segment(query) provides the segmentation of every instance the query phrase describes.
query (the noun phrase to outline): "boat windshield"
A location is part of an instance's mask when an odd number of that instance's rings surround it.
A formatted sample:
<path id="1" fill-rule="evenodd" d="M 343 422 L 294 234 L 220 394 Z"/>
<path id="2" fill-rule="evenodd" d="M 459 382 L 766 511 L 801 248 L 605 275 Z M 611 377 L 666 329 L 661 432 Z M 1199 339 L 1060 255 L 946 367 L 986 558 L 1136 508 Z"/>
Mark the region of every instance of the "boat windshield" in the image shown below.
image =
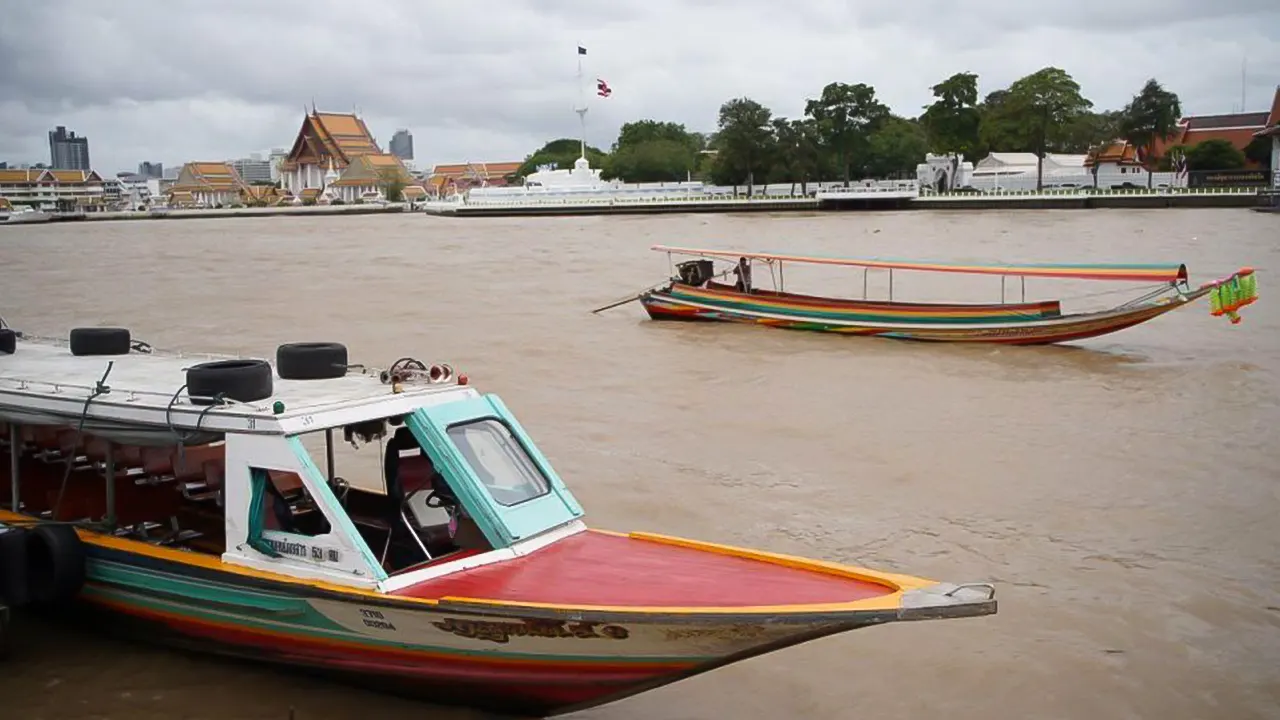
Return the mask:
<path id="1" fill-rule="evenodd" d="M 546 478 L 518 440 L 503 423 L 491 417 L 452 425 L 446 432 L 496 503 L 510 507 L 547 494 L 551 488 Z"/>

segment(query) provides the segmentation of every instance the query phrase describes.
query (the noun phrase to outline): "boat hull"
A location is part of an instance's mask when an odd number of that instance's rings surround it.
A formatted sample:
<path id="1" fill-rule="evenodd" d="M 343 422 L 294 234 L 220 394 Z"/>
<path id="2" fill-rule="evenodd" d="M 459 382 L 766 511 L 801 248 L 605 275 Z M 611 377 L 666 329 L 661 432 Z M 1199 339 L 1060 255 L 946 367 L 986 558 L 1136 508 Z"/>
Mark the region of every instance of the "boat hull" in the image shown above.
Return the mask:
<path id="1" fill-rule="evenodd" d="M 571 620 L 563 613 L 513 614 L 511 607 L 502 611 L 449 604 L 406 603 L 368 593 L 346 597 L 334 592 L 299 593 L 296 586 L 156 557 L 147 552 L 132 552 L 89 544 L 88 578 L 79 598 L 96 615 L 108 615 L 106 626 L 129 630 L 130 637 L 197 652 L 296 667 L 439 704 L 460 705 L 511 714 L 548 716 L 595 706 L 705 672 L 728 663 L 824 636 L 900 618 L 893 613 L 800 617 L 779 623 L 728 617 L 721 620 L 675 617 L 607 621 Z"/>
<path id="2" fill-rule="evenodd" d="M 1169 299 L 1104 312 L 1064 315 L 1041 312 L 1023 312 L 1020 308 L 1030 306 L 917 304 L 833 300 L 773 293 L 760 295 L 679 285 L 643 295 L 640 301 L 652 320 L 709 321 L 750 323 L 779 328 L 935 342 L 991 343 L 1010 345 L 1050 344 L 1091 338 L 1129 328 L 1182 306 L 1208 291 L 1198 290 Z"/>

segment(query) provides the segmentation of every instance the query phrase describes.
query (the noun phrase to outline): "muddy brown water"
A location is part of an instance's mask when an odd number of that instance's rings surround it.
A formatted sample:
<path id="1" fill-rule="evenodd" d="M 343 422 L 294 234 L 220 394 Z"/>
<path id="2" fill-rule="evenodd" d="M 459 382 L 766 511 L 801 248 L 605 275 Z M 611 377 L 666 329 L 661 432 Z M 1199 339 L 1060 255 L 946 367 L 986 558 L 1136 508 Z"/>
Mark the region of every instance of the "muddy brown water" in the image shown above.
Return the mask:
<path id="1" fill-rule="evenodd" d="M 884 625 L 757 658 L 575 716 L 600 720 L 812 717 L 1081 718 L 1280 718 L 1280 307 L 1274 299 L 1280 258 L 1280 218 L 1241 210 L 1111 210 L 625 218 L 447 219 L 422 217 L 290 218 L 63 224 L 0 229 L 0 314 L 20 330 L 59 336 L 75 325 L 121 324 L 157 347 L 270 355 L 278 342 L 335 339 L 349 344 L 355 361 L 383 365 L 405 354 L 455 364 L 482 389 L 502 395 L 578 496 L 595 526 L 659 531 L 950 580 L 995 582 L 1000 612 L 987 618 Z M 1261 298 L 1236 326 L 1210 316 L 1204 301 L 1136 328 L 1064 348 L 938 346 L 737 326 L 651 323 L 635 303 L 595 316 L 589 310 L 662 279 L 668 267 L 652 243 L 968 261 L 1184 261 L 1198 283 L 1248 264 L 1259 269 Z M 0 668 L 0 718 L 287 718 L 438 718 L 474 717 L 275 670 L 170 652 L 21 617 L 15 656 Z M 895 273 L 895 298 L 998 299 L 999 279 Z M 787 267 L 789 290 L 862 294 L 861 271 Z M 1040 280 L 1027 283 L 1029 298 L 1074 297 L 1133 286 Z M 1098 307 L 1132 293 L 1066 300 L 1066 309 Z M 872 296 L 888 292 L 884 273 L 866 278 Z"/>

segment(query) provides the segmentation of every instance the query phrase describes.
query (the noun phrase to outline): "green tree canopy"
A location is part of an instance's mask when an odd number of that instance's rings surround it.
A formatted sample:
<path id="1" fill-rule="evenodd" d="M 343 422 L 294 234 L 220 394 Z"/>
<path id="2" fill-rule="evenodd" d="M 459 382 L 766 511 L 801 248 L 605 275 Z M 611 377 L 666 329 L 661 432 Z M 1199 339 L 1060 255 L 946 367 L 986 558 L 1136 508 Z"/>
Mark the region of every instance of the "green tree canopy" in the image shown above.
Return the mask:
<path id="1" fill-rule="evenodd" d="M 1176 94 L 1166 90 L 1154 79 L 1149 79 L 1141 90 L 1120 113 L 1119 131 L 1121 135 L 1136 148 L 1141 150 L 1144 163 L 1149 170 L 1155 166 L 1154 150 L 1156 141 L 1165 138 L 1173 133 L 1182 114 L 1180 100 Z M 1148 172 L 1148 187 L 1153 181 L 1153 175 Z"/>
<path id="2" fill-rule="evenodd" d="M 885 178 L 893 176 L 906 176 L 913 179 L 916 175 L 916 167 L 923 162 L 929 146 L 925 129 L 917 122 L 897 116 L 890 116 L 870 137 L 865 168 L 866 175 L 879 178 Z"/>
<path id="3" fill-rule="evenodd" d="M 807 185 L 809 181 L 817 179 L 822 167 L 822 152 L 816 124 L 810 119 L 791 120 L 784 118 L 775 118 L 772 123 L 776 150 L 772 169 L 769 176 L 771 182 L 791 182 L 794 190 L 795 183 L 800 183 L 802 192 L 807 192 Z"/>
<path id="4" fill-rule="evenodd" d="M 1254 162 L 1265 167 L 1270 163 L 1272 140 L 1270 137 L 1255 137 L 1251 141 L 1244 149 L 1243 153 L 1247 160 Z"/>
<path id="5" fill-rule="evenodd" d="M 771 110 L 750 98 L 743 97 L 726 101 L 720 108 L 715 142 L 716 158 L 712 166 L 712 181 L 718 184 L 736 185 L 746 181 L 749 195 L 755 183 L 755 176 L 767 173 L 775 149 Z"/>
<path id="6" fill-rule="evenodd" d="M 623 124 L 601 176 L 607 179 L 620 178 L 627 182 L 685 181 L 695 169 L 705 140 L 700 134 L 688 132 L 682 124 L 649 120 L 642 120 Z"/>
<path id="7" fill-rule="evenodd" d="M 863 83 L 853 84 L 834 82 L 824 87 L 820 98 L 806 101 L 805 114 L 814 121 L 824 145 L 836 158 L 836 166 L 847 186 L 854 162 L 865 154 L 869 146 L 870 137 L 889 117 L 889 108 L 876 99 L 874 88 Z"/>
<path id="8" fill-rule="evenodd" d="M 1186 155 L 1187 170 L 1194 171 L 1235 170 L 1245 167 L 1245 154 L 1226 139 L 1209 139 L 1187 148 Z"/>
<path id="9" fill-rule="evenodd" d="M 513 175 L 517 178 L 522 178 L 536 171 L 539 166 L 550 164 L 562 169 L 572 168 L 573 164 L 581 155 L 581 141 L 577 139 L 562 138 L 549 142 L 532 154 L 528 156 Z M 588 160 L 592 167 L 601 168 L 606 164 L 606 154 L 594 146 L 587 146 L 586 151 Z"/>
<path id="10" fill-rule="evenodd" d="M 1079 84 L 1064 70 L 1054 67 L 1046 67 L 1014 82 L 1005 93 L 998 96 L 994 93 L 988 96 L 988 101 L 994 101 L 984 118 L 985 139 L 991 146 L 1010 151 L 1033 151 L 1040 157 L 1037 173 L 1037 188 L 1042 187 L 1043 169 L 1043 157 L 1046 152 L 1064 150 L 1069 140 L 1071 124 L 1092 107 L 1092 102 L 1081 96 Z"/>
<path id="11" fill-rule="evenodd" d="M 956 153 L 974 160 L 980 145 L 981 112 L 978 106 L 977 74 L 965 72 L 955 74 L 931 88 L 936 101 L 926 107 L 920 119 L 931 149 L 938 154 Z"/>

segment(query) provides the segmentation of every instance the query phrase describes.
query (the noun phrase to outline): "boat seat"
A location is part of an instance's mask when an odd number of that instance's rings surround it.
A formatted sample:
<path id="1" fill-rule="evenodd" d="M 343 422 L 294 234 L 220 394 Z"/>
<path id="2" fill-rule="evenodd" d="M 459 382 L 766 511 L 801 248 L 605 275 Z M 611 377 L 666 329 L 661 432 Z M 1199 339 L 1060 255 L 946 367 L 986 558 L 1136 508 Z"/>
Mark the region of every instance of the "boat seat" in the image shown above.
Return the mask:
<path id="1" fill-rule="evenodd" d="M 143 467 L 146 474 L 155 477 L 173 477 L 179 479 L 195 479 L 202 478 L 204 473 L 203 466 L 206 461 L 216 459 L 225 461 L 225 447 L 221 442 L 216 444 L 185 446 L 180 450 L 176 447 L 147 447 L 142 449 Z"/>
<path id="2" fill-rule="evenodd" d="M 23 440 L 42 451 L 60 450 L 59 435 L 63 428 L 44 425 L 36 426 L 31 426 L 23 425 Z"/>
<path id="3" fill-rule="evenodd" d="M 419 454 L 400 457 L 397 474 L 394 481 L 399 487 L 401 497 L 408 498 L 416 492 L 433 487 L 433 479 L 436 474 L 434 465 L 428 457 Z"/>
<path id="4" fill-rule="evenodd" d="M 301 493 L 304 487 L 301 477 L 295 472 L 275 470 L 268 470 L 268 474 L 269 478 L 278 491 L 287 498 Z"/>
<path id="5" fill-rule="evenodd" d="M 221 497 L 225 479 L 225 461 L 222 457 L 203 461 L 202 468 L 202 478 L 198 480 L 192 480 L 184 482 L 179 485 L 182 496 L 189 500 L 200 502 L 211 500 L 217 500 L 221 505 Z"/>
<path id="6" fill-rule="evenodd" d="M 134 525 L 149 521 L 156 522 L 164 521 L 177 514 L 180 504 L 179 495 L 168 488 L 151 485 L 137 485 L 124 473 L 117 473 L 115 480 L 115 501 L 117 524 L 123 526 Z M 107 511 L 105 478 L 95 472 L 73 472 L 67 479 L 66 491 L 56 519 L 60 521 L 71 521 L 84 518 L 99 519 L 105 517 Z M 58 487 L 49 488 L 46 492 L 48 506 L 51 510 L 57 501 L 61 483 Z"/>
<path id="7" fill-rule="evenodd" d="M 105 463 L 109 449 L 116 468 L 141 468 L 143 464 L 143 450 L 140 446 L 118 444 L 101 437 L 91 436 L 84 444 L 84 453 L 92 462 Z"/>

